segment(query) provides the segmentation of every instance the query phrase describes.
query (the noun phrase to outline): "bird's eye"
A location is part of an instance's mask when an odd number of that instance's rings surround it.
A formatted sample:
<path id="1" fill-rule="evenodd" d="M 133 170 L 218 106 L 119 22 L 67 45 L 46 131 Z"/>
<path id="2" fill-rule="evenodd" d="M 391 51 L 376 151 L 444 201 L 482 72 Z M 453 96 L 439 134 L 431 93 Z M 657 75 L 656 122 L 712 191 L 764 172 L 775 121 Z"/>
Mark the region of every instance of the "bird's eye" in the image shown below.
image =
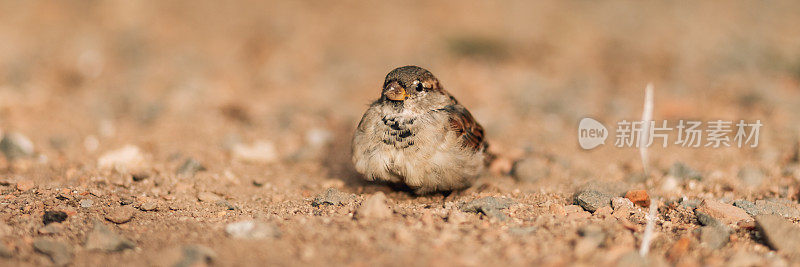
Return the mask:
<path id="1" fill-rule="evenodd" d="M 417 83 L 416 88 L 417 91 L 420 92 L 424 90 L 423 85 L 422 83 Z"/>

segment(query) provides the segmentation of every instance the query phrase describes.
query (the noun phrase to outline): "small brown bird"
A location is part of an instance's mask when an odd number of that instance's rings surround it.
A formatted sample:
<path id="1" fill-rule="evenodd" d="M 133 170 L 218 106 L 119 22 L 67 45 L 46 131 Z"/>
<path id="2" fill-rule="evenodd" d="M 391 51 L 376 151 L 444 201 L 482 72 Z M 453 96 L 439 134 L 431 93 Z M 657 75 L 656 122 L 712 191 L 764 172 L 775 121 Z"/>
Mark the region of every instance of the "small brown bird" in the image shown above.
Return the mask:
<path id="1" fill-rule="evenodd" d="M 381 97 L 371 104 L 363 116 L 354 135 L 352 145 L 353 160 L 357 171 L 370 181 L 378 180 L 407 185 L 419 194 L 441 191 L 450 191 L 468 187 L 483 170 L 490 157 L 486 150 L 488 145 L 484 138 L 484 129 L 475 120 L 467 109 L 445 90 L 435 76 L 427 70 L 416 66 L 405 66 L 393 70 L 387 74 L 383 86 Z"/>

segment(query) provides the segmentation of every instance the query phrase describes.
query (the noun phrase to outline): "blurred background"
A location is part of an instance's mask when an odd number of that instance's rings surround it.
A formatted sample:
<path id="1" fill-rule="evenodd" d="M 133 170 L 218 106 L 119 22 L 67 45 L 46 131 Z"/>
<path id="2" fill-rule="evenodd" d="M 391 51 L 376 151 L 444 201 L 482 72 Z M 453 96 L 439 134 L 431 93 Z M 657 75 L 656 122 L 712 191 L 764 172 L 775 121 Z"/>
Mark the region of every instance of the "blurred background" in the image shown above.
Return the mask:
<path id="1" fill-rule="evenodd" d="M 197 206 L 194 193 L 209 191 L 251 208 L 235 212 L 298 219 L 284 226 L 290 243 L 296 235 L 301 236 L 285 264 L 296 258 L 352 257 L 319 238 L 331 233 L 307 225 L 328 225 L 315 220 L 306 199 L 329 186 L 356 193 L 368 192 L 350 164 L 350 137 L 364 110 L 379 94 L 385 74 L 398 66 L 417 65 L 432 71 L 447 89 L 465 105 L 485 128 L 493 149 L 513 159 L 533 158 L 529 176 L 514 179 L 493 174 L 483 178 L 491 186 L 477 186 L 471 190 L 517 195 L 519 201 L 570 204 L 575 185 L 594 180 L 621 181 L 659 197 L 780 198 L 797 201 L 800 95 L 800 1 L 726 1 L 722 2 L 650 1 L 335 1 L 76 1 L 0 0 L 0 132 L 26 135 L 33 145 L 33 159 L 16 161 L 0 158 L 3 178 L 86 188 L 101 201 L 118 204 L 99 196 L 138 196 Z M 613 148 L 615 122 L 641 118 L 645 84 L 655 84 L 654 120 L 762 120 L 759 148 L 651 148 L 652 174 L 645 180 L 637 148 Z M 186 228 L 183 221 L 154 212 L 153 222 L 167 222 L 163 239 L 139 235 L 158 224 L 139 220 L 127 234 L 135 235 L 145 251 L 153 251 L 179 240 L 205 240 L 195 234 L 209 229 L 207 224 Z M 590 151 L 580 150 L 576 137 L 578 120 L 587 116 L 600 120 L 613 132 L 605 145 Z M 100 169 L 118 163 L 115 158 L 142 163 L 148 179 Z M 703 174 L 702 181 L 674 178 L 681 161 Z M 216 247 L 228 260 L 252 259 L 260 254 Z M 193 213 L 211 223 L 230 219 L 224 215 Z M 188 165 L 193 179 L 178 176 L 191 158 L 201 165 Z M 91 265 L 93 255 L 80 254 L 78 262 Z M 427 199 L 390 195 L 413 204 Z M 538 257 L 556 254 L 538 246 Z M 21 219 L 13 225 L 33 225 L 33 219 Z M 347 239 L 344 244 L 371 246 Z M 665 252 L 668 245 L 655 246 Z"/>

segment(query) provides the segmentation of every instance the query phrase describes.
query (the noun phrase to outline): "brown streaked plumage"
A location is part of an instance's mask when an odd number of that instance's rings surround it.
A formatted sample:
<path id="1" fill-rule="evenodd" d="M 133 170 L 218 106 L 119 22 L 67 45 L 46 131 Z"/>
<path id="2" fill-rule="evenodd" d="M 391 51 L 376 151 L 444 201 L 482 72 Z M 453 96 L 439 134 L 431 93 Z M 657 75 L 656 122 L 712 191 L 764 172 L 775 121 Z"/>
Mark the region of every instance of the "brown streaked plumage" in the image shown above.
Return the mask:
<path id="1" fill-rule="evenodd" d="M 425 69 L 415 66 L 405 66 L 393 70 L 387 74 L 380 98 L 372 103 L 362 118 L 354 135 L 352 150 L 356 170 L 370 180 L 378 180 L 404 184 L 412 188 L 418 193 L 455 190 L 468 187 L 483 170 L 486 160 L 490 158 L 486 150 L 488 145 L 484 137 L 484 130 L 475 120 L 467 109 L 445 90 L 435 76 Z"/>

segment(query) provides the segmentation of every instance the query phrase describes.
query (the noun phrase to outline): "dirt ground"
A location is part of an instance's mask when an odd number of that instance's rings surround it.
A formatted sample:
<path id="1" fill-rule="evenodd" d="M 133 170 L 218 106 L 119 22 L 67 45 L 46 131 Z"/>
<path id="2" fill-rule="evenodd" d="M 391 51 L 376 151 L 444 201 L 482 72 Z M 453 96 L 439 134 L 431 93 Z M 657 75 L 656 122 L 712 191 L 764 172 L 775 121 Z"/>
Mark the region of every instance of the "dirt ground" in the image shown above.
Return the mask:
<path id="1" fill-rule="evenodd" d="M 770 236 L 770 224 L 756 213 L 779 213 L 787 238 L 800 232 L 800 144 L 800 3 L 789 1 L 672 2 L 514 1 L 340 1 L 335 4 L 318 1 L 20 1 L 0 1 L 0 131 L 14 148 L 0 158 L 0 266 L 68 265 L 73 266 L 327 266 L 432 266 L 531 265 L 554 266 L 800 266 L 797 241 Z M 379 95 L 384 76 L 392 68 L 411 64 L 429 68 L 484 127 L 492 149 L 517 164 L 513 175 L 487 171 L 472 187 L 458 193 L 417 196 L 388 185 L 363 182 L 350 160 L 350 137 L 366 106 Z M 616 121 L 641 119 L 646 83 L 654 83 L 654 120 L 761 120 L 758 148 L 686 148 L 675 145 L 649 148 L 650 166 L 645 174 L 638 149 L 613 147 L 613 133 L 605 145 L 586 151 L 577 145 L 578 120 L 592 116 L 613 131 Z M 645 190 L 657 207 L 652 236 L 645 238 L 649 207 L 609 206 L 609 199 L 632 190 Z M 599 194 L 605 207 L 589 213 L 580 195 L 589 191 Z M 638 252 L 644 240 L 651 242 L 646 257 Z"/>

